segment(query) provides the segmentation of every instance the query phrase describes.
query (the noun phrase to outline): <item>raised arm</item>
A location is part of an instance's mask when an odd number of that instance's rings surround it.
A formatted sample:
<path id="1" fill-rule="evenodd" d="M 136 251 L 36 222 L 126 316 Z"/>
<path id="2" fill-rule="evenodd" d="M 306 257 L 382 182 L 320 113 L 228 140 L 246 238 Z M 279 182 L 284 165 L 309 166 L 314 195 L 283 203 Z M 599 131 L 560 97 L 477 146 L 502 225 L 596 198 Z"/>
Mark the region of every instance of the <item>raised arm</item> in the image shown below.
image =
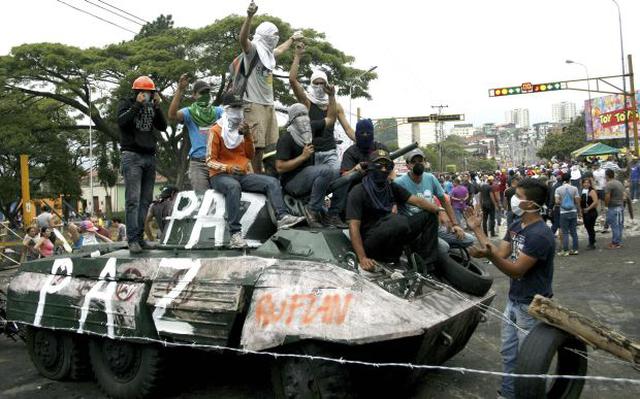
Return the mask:
<path id="1" fill-rule="evenodd" d="M 182 123 L 184 119 L 183 113 L 179 110 L 180 102 L 188 85 L 188 74 L 184 74 L 179 78 L 177 89 L 168 110 L 168 117 L 171 122 L 175 122 Z"/>
<path id="2" fill-rule="evenodd" d="M 300 42 L 296 44 L 296 45 L 293 59 L 289 75 L 289 81 L 298 102 L 304 104 L 309 110 L 310 106 L 310 102 L 307 97 L 305 91 L 302 86 L 298 80 L 297 76 L 299 71 L 299 66 L 300 60 L 304 51 L 304 44 Z"/>
<path id="3" fill-rule="evenodd" d="M 332 126 L 335 124 L 337 112 L 335 94 L 335 86 L 326 84 L 324 87 L 324 90 L 327 94 L 329 99 L 327 111 L 327 115 L 325 118 L 325 126 Z"/>
<path id="4" fill-rule="evenodd" d="M 247 17 L 244 22 L 241 29 L 240 34 L 240 44 L 244 52 L 247 53 L 251 50 L 251 43 L 249 40 L 249 35 L 251 26 L 251 22 L 253 17 L 256 13 L 258 9 L 258 7 L 252 0 L 248 7 L 247 12 Z"/>

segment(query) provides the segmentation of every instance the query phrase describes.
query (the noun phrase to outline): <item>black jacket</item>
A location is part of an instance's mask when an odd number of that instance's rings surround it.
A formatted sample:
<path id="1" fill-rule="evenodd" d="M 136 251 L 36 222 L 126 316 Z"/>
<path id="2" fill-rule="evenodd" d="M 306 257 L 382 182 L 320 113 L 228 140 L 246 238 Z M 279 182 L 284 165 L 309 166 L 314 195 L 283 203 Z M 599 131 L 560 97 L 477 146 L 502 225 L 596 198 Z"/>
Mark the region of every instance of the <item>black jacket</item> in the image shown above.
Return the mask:
<path id="1" fill-rule="evenodd" d="M 120 143 L 122 151 L 129 151 L 146 154 L 155 154 L 157 138 L 154 132 L 154 128 L 160 131 L 164 131 L 167 127 L 167 123 L 161 110 L 155 106 L 149 105 L 144 105 L 138 102 L 133 98 L 121 100 L 118 106 L 117 119 L 121 134 Z"/>

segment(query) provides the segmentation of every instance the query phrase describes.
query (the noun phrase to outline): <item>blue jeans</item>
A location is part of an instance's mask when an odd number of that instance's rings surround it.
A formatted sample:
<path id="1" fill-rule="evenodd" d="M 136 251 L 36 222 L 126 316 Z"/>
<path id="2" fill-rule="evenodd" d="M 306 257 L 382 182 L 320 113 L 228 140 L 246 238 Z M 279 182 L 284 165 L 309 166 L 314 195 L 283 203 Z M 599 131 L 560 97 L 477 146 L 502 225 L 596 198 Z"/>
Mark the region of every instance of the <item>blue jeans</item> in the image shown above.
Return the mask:
<path id="1" fill-rule="evenodd" d="M 453 211 L 454 209 L 454 214 L 456 218 L 456 223 L 460 225 L 464 221 L 463 210 L 464 209 L 455 208 L 454 206 Z"/>
<path id="2" fill-rule="evenodd" d="M 225 198 L 225 207 L 230 235 L 241 231 L 241 226 L 240 222 L 241 216 L 240 208 L 242 191 L 267 194 L 266 195 L 274 209 L 278 220 L 287 212 L 283 199 L 281 187 L 279 181 L 275 178 L 270 176 L 258 174 L 239 175 L 223 174 L 219 174 L 210 178 L 210 182 L 213 189 L 222 194 Z"/>
<path id="3" fill-rule="evenodd" d="M 148 209 L 153 199 L 153 191 L 155 182 L 156 164 L 156 159 L 154 155 L 148 154 L 144 154 L 128 151 L 122 151 L 122 170 L 125 186 L 125 208 L 126 206 L 125 218 L 128 242 L 139 242 L 143 240 L 144 228 L 144 224 Z"/>
<path id="4" fill-rule="evenodd" d="M 537 323 L 536 319 L 527 313 L 528 304 L 521 304 L 508 299 L 504 313 L 504 318 L 511 321 L 526 332 L 524 333 L 511 324 L 503 321 L 501 336 L 501 353 L 503 361 L 503 373 L 515 373 L 519 349 L 526 335 Z M 515 378 L 506 376 L 502 378 L 501 395 L 506 398 L 511 399 L 515 397 L 514 387 Z"/>
<path id="5" fill-rule="evenodd" d="M 573 242 L 572 250 L 578 250 L 579 246 L 578 244 L 577 227 L 577 212 L 572 212 L 568 213 L 560 213 L 560 227 L 562 231 L 563 236 L 562 237 L 563 250 L 568 252 L 569 244 L 569 236 L 570 234 Z"/>
<path id="6" fill-rule="evenodd" d="M 314 159 L 315 165 L 327 165 L 332 167 L 336 169 L 340 169 L 340 165 L 338 157 L 337 149 L 327 150 L 329 151 L 315 152 L 314 155 Z"/>
<path id="7" fill-rule="evenodd" d="M 632 200 L 635 200 L 640 199 L 640 180 L 631 180 L 630 189 L 630 196 Z"/>
<path id="8" fill-rule="evenodd" d="M 609 207 L 608 209 L 606 218 L 612 232 L 612 243 L 617 245 L 622 243 L 622 238 L 624 223 L 624 209 L 623 205 L 618 207 Z"/>
<path id="9" fill-rule="evenodd" d="M 310 198 L 308 204 L 309 209 L 315 212 L 320 212 L 323 210 L 324 200 L 330 183 L 339 176 L 339 170 L 327 165 L 314 165 L 308 166 L 303 169 L 284 186 L 284 190 L 291 195 L 295 197 L 302 197 L 310 193 Z M 342 197 L 344 190 L 337 190 L 333 195 L 331 202 L 330 214 L 339 214 L 340 208 L 339 204 L 343 203 Z"/>

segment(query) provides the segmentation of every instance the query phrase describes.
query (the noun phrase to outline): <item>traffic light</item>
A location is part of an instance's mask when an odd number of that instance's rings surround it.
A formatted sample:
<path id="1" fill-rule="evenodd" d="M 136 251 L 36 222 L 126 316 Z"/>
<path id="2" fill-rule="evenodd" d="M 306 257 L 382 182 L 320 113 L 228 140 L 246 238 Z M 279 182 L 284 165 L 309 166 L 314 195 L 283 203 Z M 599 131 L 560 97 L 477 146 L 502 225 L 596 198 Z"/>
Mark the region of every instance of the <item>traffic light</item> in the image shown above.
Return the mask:
<path id="1" fill-rule="evenodd" d="M 500 97 L 510 95 L 526 94 L 550 91 L 560 90 L 566 87 L 566 83 L 560 82 L 553 82 L 534 84 L 528 82 L 523 84 L 520 86 L 489 89 L 489 97 Z"/>

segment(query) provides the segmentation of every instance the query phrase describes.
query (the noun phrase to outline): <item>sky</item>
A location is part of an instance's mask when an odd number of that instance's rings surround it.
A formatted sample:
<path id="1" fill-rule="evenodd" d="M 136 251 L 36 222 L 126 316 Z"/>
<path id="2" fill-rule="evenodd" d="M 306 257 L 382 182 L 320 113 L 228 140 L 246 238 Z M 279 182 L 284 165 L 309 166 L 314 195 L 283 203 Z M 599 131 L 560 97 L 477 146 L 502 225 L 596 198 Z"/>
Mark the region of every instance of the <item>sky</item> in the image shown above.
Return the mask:
<path id="1" fill-rule="evenodd" d="M 298 0 L 257 0 L 258 12 L 279 16 L 294 27 L 309 27 L 325 33 L 328 39 L 335 47 L 355 57 L 354 66 L 365 70 L 377 65 L 378 79 L 370 84 L 371 101 L 355 98 L 351 104 L 352 114 L 360 106 L 363 116 L 374 118 L 426 115 L 434 112 L 431 105 L 446 104 L 445 113 L 465 114 L 466 123 L 504 122 L 505 111 L 514 108 L 529 108 L 531 123 L 551 121 L 551 104 L 564 101 L 574 101 L 580 109 L 588 93 L 570 91 L 489 98 L 487 89 L 504 86 L 517 86 L 524 82 L 542 83 L 550 81 L 585 78 L 584 67 L 564 63 L 569 59 L 585 64 L 591 77 L 621 74 L 621 58 L 617 9 L 612 0 L 428 0 L 420 1 L 396 0 L 389 2 L 326 0 L 317 3 Z M 4 22 L 0 25 L 0 54 L 8 54 L 12 47 L 23 43 L 56 42 L 86 48 L 131 39 L 134 34 L 91 17 L 54 0 L 22 0 L 3 3 Z M 176 26 L 199 28 L 232 13 L 245 15 L 249 1 L 141 0 L 134 1 L 109 0 L 105 1 L 148 21 L 161 14 L 172 14 Z M 640 15 L 640 0 L 617 0 L 621 7 L 625 54 L 637 55 L 636 68 L 640 71 L 640 26 L 630 15 Z M 88 10 L 137 32 L 140 26 L 97 8 L 85 0 L 63 0 L 69 4 Z M 346 111 L 350 108 L 348 98 L 340 98 Z M 99 0 L 89 0 L 97 5 L 106 6 Z"/>

